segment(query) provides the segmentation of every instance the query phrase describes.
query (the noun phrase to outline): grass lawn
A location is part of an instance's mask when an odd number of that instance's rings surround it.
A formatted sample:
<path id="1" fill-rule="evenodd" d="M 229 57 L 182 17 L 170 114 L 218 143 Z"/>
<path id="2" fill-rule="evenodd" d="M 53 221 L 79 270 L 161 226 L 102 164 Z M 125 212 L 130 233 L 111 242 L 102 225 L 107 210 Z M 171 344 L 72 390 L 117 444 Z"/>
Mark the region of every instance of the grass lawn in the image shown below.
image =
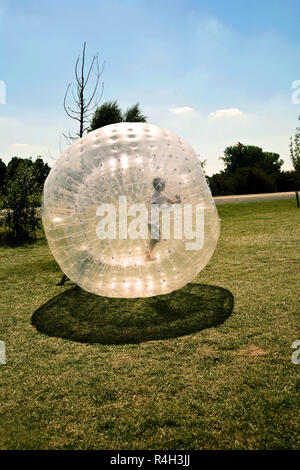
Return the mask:
<path id="1" fill-rule="evenodd" d="M 223 205 L 218 207 L 222 223 L 222 233 L 217 249 L 209 265 L 198 275 L 193 284 L 171 296 L 141 300 L 96 299 L 74 288 L 70 283 L 64 288 L 55 286 L 61 275 L 44 239 L 30 245 L 0 248 L 0 272 L 1 288 L 0 311 L 0 339 L 6 343 L 7 365 L 0 365 L 0 449 L 292 449 L 297 448 L 297 413 L 299 409 L 297 398 L 297 377 L 300 367 L 291 363 L 292 342 L 300 337 L 297 322 L 300 308 L 299 295 L 299 272 L 300 212 L 293 199 L 271 202 Z M 164 318 L 165 302 L 173 303 L 168 318 Z M 234 308 L 228 310 L 231 293 L 234 298 Z M 187 289 L 197 290 L 198 302 Z M 135 330 L 139 343 L 132 344 Z M 101 316 L 103 306 L 108 312 Z M 40 308 L 51 299 L 50 305 Z M 197 301 L 201 312 L 197 313 Z"/>

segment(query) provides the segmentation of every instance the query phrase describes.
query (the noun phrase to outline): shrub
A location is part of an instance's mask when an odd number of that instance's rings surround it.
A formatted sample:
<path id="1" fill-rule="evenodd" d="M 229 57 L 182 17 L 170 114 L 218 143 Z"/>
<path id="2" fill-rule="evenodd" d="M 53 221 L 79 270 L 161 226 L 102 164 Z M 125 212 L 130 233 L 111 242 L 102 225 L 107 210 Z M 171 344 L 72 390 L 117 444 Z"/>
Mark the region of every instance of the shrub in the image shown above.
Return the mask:
<path id="1" fill-rule="evenodd" d="M 300 190 L 300 175 L 298 172 L 294 171 L 287 171 L 283 172 L 280 172 L 277 176 L 276 178 L 277 190 L 282 192 L 287 191 L 291 191 Z"/>
<path id="2" fill-rule="evenodd" d="M 37 212 L 37 208 L 40 204 L 39 184 L 36 180 L 36 173 L 33 165 L 27 165 L 25 161 L 23 165 L 19 165 L 14 175 L 8 180 L 6 188 L 6 193 L 3 197 L 4 223 L 8 231 L 8 237 L 18 241 L 28 239 L 32 236 L 35 236 L 39 224 L 39 220 Z"/>
<path id="3" fill-rule="evenodd" d="M 213 196 L 217 196 L 228 195 L 234 194 L 234 179 L 232 175 L 224 172 L 220 172 L 220 173 L 215 174 L 210 177 L 207 177 L 208 182 L 210 186 L 212 193 Z"/>
<path id="4" fill-rule="evenodd" d="M 262 169 L 250 167 L 244 167 L 236 170 L 233 176 L 234 178 L 234 194 L 246 194 L 259 193 L 272 192 L 276 191 L 276 186 L 273 178 L 266 174 Z"/>
<path id="5" fill-rule="evenodd" d="M 275 176 L 268 175 L 261 169 L 253 167 L 242 167 L 237 169 L 234 173 L 225 172 L 221 172 L 210 177 L 208 179 L 213 196 L 217 196 L 237 194 L 247 194 L 256 193 L 273 192 L 277 190 Z"/>

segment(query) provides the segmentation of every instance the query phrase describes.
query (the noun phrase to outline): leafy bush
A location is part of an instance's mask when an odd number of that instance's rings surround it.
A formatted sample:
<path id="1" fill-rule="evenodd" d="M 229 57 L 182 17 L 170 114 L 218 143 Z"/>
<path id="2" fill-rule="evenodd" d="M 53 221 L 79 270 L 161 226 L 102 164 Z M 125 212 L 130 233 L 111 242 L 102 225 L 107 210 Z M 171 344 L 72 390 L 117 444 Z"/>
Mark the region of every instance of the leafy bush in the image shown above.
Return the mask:
<path id="1" fill-rule="evenodd" d="M 295 171 L 284 171 L 286 172 L 281 172 L 277 175 L 276 180 L 277 190 L 282 192 L 287 191 L 291 191 L 300 190 L 300 176 L 299 172 Z"/>
<path id="2" fill-rule="evenodd" d="M 23 164 L 19 164 L 13 176 L 6 182 L 6 193 L 2 197 L 4 216 L 4 222 L 8 230 L 8 237 L 17 240 L 29 239 L 31 236 L 35 236 L 39 223 L 37 208 L 40 204 L 40 189 L 39 184 L 36 179 L 36 173 L 35 168 L 24 160 Z"/>
<path id="3" fill-rule="evenodd" d="M 94 113 L 91 120 L 89 132 L 107 125 L 122 122 L 146 122 L 146 116 L 142 114 L 139 103 L 137 103 L 129 108 L 123 113 L 117 101 L 107 101 L 97 108 Z"/>
<path id="4" fill-rule="evenodd" d="M 90 125 L 90 131 L 100 128 L 106 125 L 118 123 L 122 121 L 122 112 L 120 107 L 116 101 L 109 101 L 104 103 L 99 107 L 95 111 L 92 118 Z"/>
<path id="5" fill-rule="evenodd" d="M 244 167 L 236 170 L 233 176 L 234 178 L 234 194 L 242 194 L 265 193 L 272 192 L 276 191 L 276 186 L 273 179 L 262 170 L 262 169 L 250 167 Z"/>
<path id="6" fill-rule="evenodd" d="M 277 190 L 275 177 L 268 175 L 261 169 L 253 167 L 240 167 L 234 173 L 221 172 L 210 177 L 208 179 L 212 192 L 213 196 L 229 195 L 236 194 L 245 194 L 258 193 L 273 192 Z"/>
<path id="7" fill-rule="evenodd" d="M 206 176 L 209 183 L 212 193 L 213 196 L 231 195 L 234 194 L 234 180 L 233 175 L 224 172 L 220 172 L 220 173 L 215 174 L 210 177 Z"/>

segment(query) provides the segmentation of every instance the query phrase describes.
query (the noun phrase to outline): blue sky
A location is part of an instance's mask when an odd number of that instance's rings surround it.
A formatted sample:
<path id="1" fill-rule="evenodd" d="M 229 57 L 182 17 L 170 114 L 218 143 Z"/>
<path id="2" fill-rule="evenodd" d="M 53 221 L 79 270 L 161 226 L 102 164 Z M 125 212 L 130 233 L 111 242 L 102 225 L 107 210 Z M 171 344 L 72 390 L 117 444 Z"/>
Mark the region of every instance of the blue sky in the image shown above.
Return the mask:
<path id="1" fill-rule="evenodd" d="M 102 0 L 51 0 L 44 1 L 26 0 L 0 0 L 0 79 L 6 83 L 6 104 L 0 104 L 0 158 L 7 162 L 12 155 L 37 157 L 40 153 L 50 163 L 60 155 L 60 132 L 74 129 L 74 124 L 64 113 L 62 102 L 67 83 L 73 80 L 73 68 L 77 56 L 86 40 L 88 57 L 99 51 L 101 61 L 105 59 L 103 100 L 117 99 L 123 108 L 138 101 L 151 123 L 170 129 L 188 140 L 207 163 L 206 171 L 209 175 L 223 168 L 219 159 L 225 147 L 240 141 L 246 144 L 260 145 L 266 150 L 280 153 L 285 162 L 284 169 L 290 169 L 288 139 L 294 132 L 300 112 L 300 104 L 292 104 L 292 82 L 300 79 L 300 1 L 268 0 L 253 1 L 233 0 Z"/>

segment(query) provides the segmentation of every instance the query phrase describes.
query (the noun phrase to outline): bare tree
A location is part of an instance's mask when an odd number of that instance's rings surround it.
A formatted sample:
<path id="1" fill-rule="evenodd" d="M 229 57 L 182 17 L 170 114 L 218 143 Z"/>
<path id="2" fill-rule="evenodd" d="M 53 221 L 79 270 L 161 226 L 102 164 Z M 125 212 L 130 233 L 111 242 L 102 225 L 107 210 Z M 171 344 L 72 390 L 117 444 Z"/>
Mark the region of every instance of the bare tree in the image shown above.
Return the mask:
<path id="1" fill-rule="evenodd" d="M 77 58 L 74 71 L 76 84 L 75 93 L 71 83 L 68 84 L 64 99 L 64 108 L 67 115 L 72 119 L 78 121 L 79 125 L 79 130 L 75 135 L 67 134 L 69 135 L 63 134 L 68 143 L 79 138 L 81 138 L 88 129 L 90 118 L 93 113 L 93 111 L 98 105 L 102 97 L 104 86 L 102 81 L 100 95 L 98 94 L 98 90 L 101 77 L 103 73 L 105 63 L 104 61 L 102 67 L 100 70 L 98 53 L 94 55 L 90 64 L 86 71 L 85 69 L 86 63 L 86 42 L 84 42 L 82 55 Z M 70 91 L 72 96 L 73 102 L 72 104 L 69 103 Z M 94 76 L 94 81 L 93 86 L 91 80 L 92 76 Z"/>
<path id="2" fill-rule="evenodd" d="M 87 70 L 85 69 L 86 61 L 86 42 L 84 42 L 82 56 L 79 55 L 76 61 L 75 68 L 76 91 L 75 94 L 71 83 L 68 84 L 64 99 L 64 108 L 67 115 L 72 119 L 79 122 L 79 131 L 74 135 L 68 134 L 63 134 L 67 142 L 69 143 L 79 138 L 81 138 L 88 129 L 90 118 L 94 110 L 98 105 L 102 97 L 104 86 L 102 81 L 100 96 L 98 93 L 99 84 L 104 68 L 105 63 L 104 61 L 101 70 L 99 67 L 99 62 L 98 53 L 94 55 L 90 64 Z M 57 285 L 64 285 L 67 277 L 64 273 L 61 280 Z M 70 90 L 72 95 L 73 104 L 69 104 Z M 91 86 L 90 78 L 94 75 L 94 84 Z"/>

